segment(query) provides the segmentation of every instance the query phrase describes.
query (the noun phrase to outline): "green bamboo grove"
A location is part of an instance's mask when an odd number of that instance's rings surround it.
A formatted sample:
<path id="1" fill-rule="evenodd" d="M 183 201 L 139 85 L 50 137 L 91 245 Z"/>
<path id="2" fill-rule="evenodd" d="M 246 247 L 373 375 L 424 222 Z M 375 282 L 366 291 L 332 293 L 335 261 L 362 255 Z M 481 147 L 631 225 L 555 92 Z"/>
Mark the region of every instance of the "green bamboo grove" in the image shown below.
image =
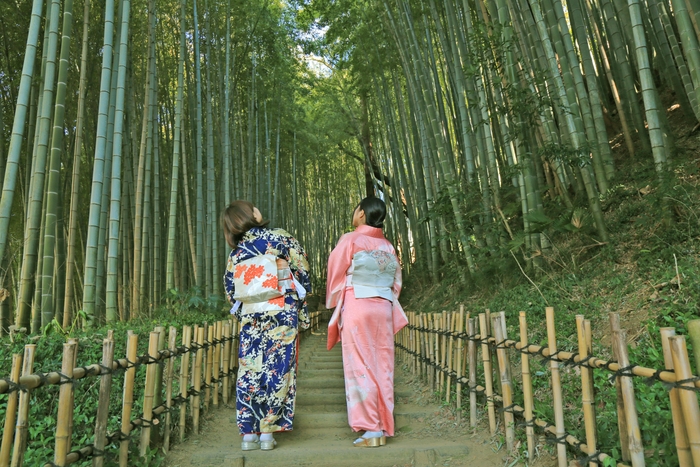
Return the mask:
<path id="1" fill-rule="evenodd" d="M 1 328 L 14 324 L 36 333 L 51 323 L 88 326 L 147 315 L 171 294 L 197 287 L 205 297 L 218 300 L 228 247 L 221 236 L 218 215 L 229 201 L 242 198 L 253 201 L 274 226 L 284 227 L 300 239 L 310 255 L 316 288 L 322 288 L 327 256 L 340 235 L 349 229 L 352 209 L 364 195 L 381 196 L 388 204 L 387 236 L 396 244 L 406 272 L 434 281 L 451 272 L 465 282 L 496 258 L 518 258 L 532 269 L 551 242 L 540 226 L 555 217 L 566 219 L 566 229 L 587 231 L 602 243 L 610 240 L 600 201 L 615 184 L 616 168 L 610 141 L 621 143 L 620 157 L 652 160 L 660 184 L 669 178 L 675 139 L 665 115 L 670 96 L 690 121 L 700 119 L 700 5 L 692 0 L 251 0 L 33 0 L 0 4 L 4 53 L 0 55 L 0 246 Z"/>

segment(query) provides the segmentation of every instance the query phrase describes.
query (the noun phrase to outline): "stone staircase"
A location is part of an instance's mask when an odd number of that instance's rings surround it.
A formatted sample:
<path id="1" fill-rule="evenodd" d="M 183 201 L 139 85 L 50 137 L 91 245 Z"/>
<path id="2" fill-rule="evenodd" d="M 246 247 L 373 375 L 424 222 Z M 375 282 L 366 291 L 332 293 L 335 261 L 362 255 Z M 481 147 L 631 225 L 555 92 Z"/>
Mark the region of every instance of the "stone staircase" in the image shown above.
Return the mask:
<path id="1" fill-rule="evenodd" d="M 326 335 L 309 335 L 301 344 L 297 385 L 296 411 L 293 431 L 276 434 L 277 448 L 271 451 L 252 451 L 242 452 L 235 422 L 235 410 L 222 408 L 212 413 L 202 434 L 183 444 L 175 447 L 166 464 L 171 467 L 205 467 L 214 466 L 237 467 L 297 466 L 318 467 L 405 467 L 463 466 L 469 463 L 469 448 L 463 437 L 446 436 L 442 433 L 426 430 L 427 420 L 433 419 L 444 410 L 433 404 L 411 402 L 416 392 L 405 384 L 397 383 L 395 397 L 396 436 L 387 440 L 387 445 L 379 448 L 355 448 L 351 442 L 358 436 L 348 427 L 345 400 L 341 346 L 337 345 L 332 351 L 326 351 Z M 480 462 L 480 467 L 485 467 L 491 464 Z M 404 371 L 397 367 L 396 373 Z"/>

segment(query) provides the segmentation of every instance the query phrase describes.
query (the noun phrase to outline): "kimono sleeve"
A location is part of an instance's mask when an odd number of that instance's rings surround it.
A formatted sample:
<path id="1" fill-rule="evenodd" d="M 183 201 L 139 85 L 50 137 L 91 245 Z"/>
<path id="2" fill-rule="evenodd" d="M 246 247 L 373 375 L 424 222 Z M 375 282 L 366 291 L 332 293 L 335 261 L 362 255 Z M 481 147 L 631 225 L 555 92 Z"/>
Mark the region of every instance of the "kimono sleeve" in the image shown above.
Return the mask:
<path id="1" fill-rule="evenodd" d="M 288 262 L 295 279 L 304 287 L 308 296 L 312 291 L 312 286 L 310 276 L 310 269 L 307 255 L 298 241 L 291 236 L 286 239 L 287 254 L 285 258 Z M 310 321 L 307 304 L 305 298 L 303 304 L 299 310 L 299 327 L 303 330 L 310 328 Z"/>
<path id="2" fill-rule="evenodd" d="M 234 304 L 235 300 L 233 297 L 235 292 L 234 277 L 235 264 L 234 257 L 234 251 L 233 249 L 229 255 L 227 265 L 223 279 L 225 292 L 228 299 L 231 304 Z"/>
<path id="3" fill-rule="evenodd" d="M 346 234 L 340 238 L 337 245 L 330 254 L 328 262 L 328 271 L 326 297 L 326 307 L 331 309 L 337 306 L 342 294 L 346 287 L 346 275 L 348 270 L 352 264 L 353 247 L 352 234 Z"/>

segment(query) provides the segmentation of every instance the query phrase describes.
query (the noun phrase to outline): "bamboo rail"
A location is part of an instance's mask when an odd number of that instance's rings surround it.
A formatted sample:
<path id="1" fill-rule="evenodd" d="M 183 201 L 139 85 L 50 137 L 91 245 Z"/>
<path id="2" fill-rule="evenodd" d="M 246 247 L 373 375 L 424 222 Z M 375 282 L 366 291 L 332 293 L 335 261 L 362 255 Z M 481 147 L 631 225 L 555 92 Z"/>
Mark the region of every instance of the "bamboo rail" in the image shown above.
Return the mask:
<path id="1" fill-rule="evenodd" d="M 506 338 L 505 314 L 480 313 L 477 320 L 466 315 L 466 332 L 460 323 L 463 311 L 445 314 L 441 313 L 409 313 L 409 325 L 397 334 L 395 344 L 403 356 L 414 359 L 407 364 L 434 387 L 440 388 L 440 380 L 455 388 L 442 388 L 441 397 L 449 404 L 450 400 L 460 401 L 461 386 L 468 388 L 470 421 L 472 427 L 476 427 L 478 416 L 486 413 L 492 433 L 502 431 L 510 451 L 514 437 L 510 430 L 524 425 L 527 442 L 527 458 L 532 461 L 535 449 L 535 430 L 542 432 L 557 446 L 558 465 L 567 466 L 573 452 L 577 452 L 578 465 L 598 465 L 611 462 L 619 467 L 644 466 L 644 455 L 639 420 L 645 414 L 637 414 L 634 387 L 634 378 L 644 378 L 648 384 L 661 383 L 669 392 L 680 467 L 700 467 L 700 412 L 697 395 L 700 391 L 700 377 L 693 376 L 684 337 L 666 328 L 661 330 L 665 367 L 661 369 L 646 368 L 629 362 L 624 332 L 619 329 L 619 317 L 614 312 L 610 314 L 615 360 L 607 360 L 593 356 L 591 323 L 580 315 L 576 317 L 577 352 L 558 349 L 554 308 L 547 307 L 546 312 L 547 346 L 529 344 L 526 312 L 519 312 L 517 324 L 520 332 L 518 341 Z M 593 383 L 594 372 L 605 372 L 620 388 L 619 401 L 610 401 L 619 405 L 621 410 L 620 442 L 625 444 L 625 459 L 615 459 L 597 448 L 596 405 Z M 580 398 L 578 403 L 583 415 L 584 439 L 579 439 L 566 431 L 564 426 L 563 407 L 577 404 L 572 400 L 564 401 L 559 376 L 560 369 L 572 366 L 580 369 Z M 530 364 L 532 356 L 546 361 L 549 367 L 550 387 L 555 420 L 551 421 L 536 418 Z M 509 376 L 512 370 L 507 352 L 519 354 L 521 379 Z M 458 355 L 463 353 L 464 369 L 460 369 L 459 358 L 451 355 L 456 346 Z M 513 380 L 523 387 L 520 394 L 514 389 Z M 505 423 L 500 424 L 495 412 L 502 414 Z M 524 408 L 514 403 L 512 399 L 524 401 Z M 442 348 L 441 342 L 454 342 Z M 512 423 L 514 418 L 521 419 L 520 423 Z M 455 391 L 456 397 L 450 397 L 450 391 Z"/>
<path id="2" fill-rule="evenodd" d="M 171 326 L 167 337 L 165 327 L 157 327 L 150 334 L 148 350 L 145 355 L 137 355 L 138 336 L 131 331 L 127 333 L 127 348 L 125 358 L 114 358 L 114 333 L 110 330 L 102 345 L 103 355 L 101 363 L 77 366 L 78 342 L 72 338 L 65 344 L 61 371 L 33 372 L 36 344 L 27 344 L 23 355 L 13 355 L 12 370 L 8 378 L 0 378 L 0 394 L 8 394 L 0 451 L 0 467 L 18 467 L 23 465 L 26 448 L 32 441 L 28 435 L 31 422 L 29 410 L 30 398 L 40 397 L 42 387 L 60 385 L 54 457 L 42 465 L 62 467 L 90 459 L 94 467 L 116 462 L 122 467 L 132 465 L 130 442 L 140 442 L 136 454 L 144 457 L 156 441 L 167 452 L 171 445 L 173 428 L 177 429 L 181 442 L 187 430 L 196 430 L 206 407 L 219 408 L 230 400 L 238 367 L 238 323 L 231 319 L 194 327 L 184 326 L 181 331 L 181 347 L 177 346 L 178 330 Z M 77 380 L 99 377 L 99 392 L 93 444 L 72 449 L 71 445 Z M 122 412 L 119 431 L 107 433 L 110 400 L 121 399 Z M 133 417 L 134 397 L 136 387 L 143 388 L 142 414 Z M 117 372 L 124 372 L 124 390 L 118 394 L 112 391 L 112 377 Z M 318 328 L 320 311 L 310 313 L 312 331 Z M 144 381 L 138 381 L 136 369 L 146 365 L 146 375 Z M 173 382 L 177 376 L 180 388 L 174 397 Z M 300 338 L 307 334 L 299 332 Z"/>

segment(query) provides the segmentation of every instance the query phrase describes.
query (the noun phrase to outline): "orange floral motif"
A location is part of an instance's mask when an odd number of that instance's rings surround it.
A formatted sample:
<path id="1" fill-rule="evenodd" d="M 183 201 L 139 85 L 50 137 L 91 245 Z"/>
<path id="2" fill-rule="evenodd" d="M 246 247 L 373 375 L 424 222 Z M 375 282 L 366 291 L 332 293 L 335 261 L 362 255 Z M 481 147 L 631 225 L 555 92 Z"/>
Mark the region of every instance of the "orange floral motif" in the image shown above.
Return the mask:
<path id="1" fill-rule="evenodd" d="M 238 279 L 239 278 L 243 275 L 248 268 L 248 266 L 246 265 L 240 264 L 235 267 L 234 278 Z"/>
<path id="2" fill-rule="evenodd" d="M 272 275 L 268 275 L 269 278 L 263 282 L 263 286 L 264 288 L 277 289 L 278 287 L 278 278 Z"/>
<path id="3" fill-rule="evenodd" d="M 252 265 L 245 271 L 244 278 L 244 284 L 249 285 L 251 281 L 255 278 L 260 278 L 264 271 L 264 266 L 258 266 Z"/>
<path id="4" fill-rule="evenodd" d="M 283 308 L 284 306 L 284 301 L 285 297 L 283 296 L 281 296 L 276 298 L 270 299 L 269 298 L 268 303 L 276 306 L 280 308 Z"/>

